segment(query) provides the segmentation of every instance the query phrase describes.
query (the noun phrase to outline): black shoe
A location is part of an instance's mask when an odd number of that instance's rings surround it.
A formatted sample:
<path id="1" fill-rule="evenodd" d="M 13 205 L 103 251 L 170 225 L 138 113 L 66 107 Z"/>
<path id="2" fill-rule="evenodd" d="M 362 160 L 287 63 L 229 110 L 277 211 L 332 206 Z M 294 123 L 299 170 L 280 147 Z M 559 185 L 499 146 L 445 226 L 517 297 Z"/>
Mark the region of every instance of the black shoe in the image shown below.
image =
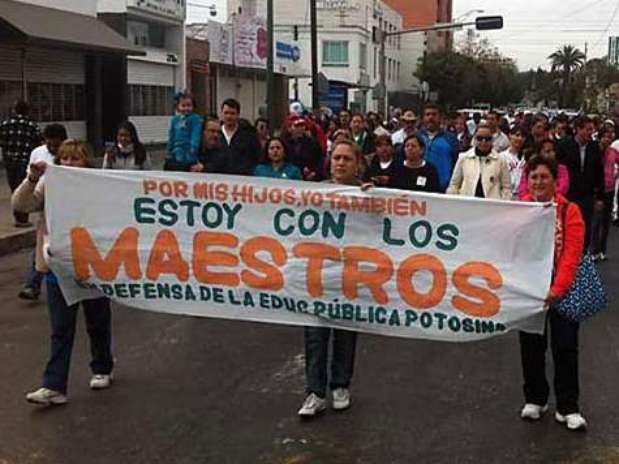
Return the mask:
<path id="1" fill-rule="evenodd" d="M 29 228 L 33 226 L 34 225 L 30 222 L 17 222 L 13 225 L 17 228 Z"/>
<path id="2" fill-rule="evenodd" d="M 39 296 L 40 292 L 33 289 L 33 288 L 25 287 L 18 295 L 19 298 L 24 300 L 35 301 L 39 299 Z"/>

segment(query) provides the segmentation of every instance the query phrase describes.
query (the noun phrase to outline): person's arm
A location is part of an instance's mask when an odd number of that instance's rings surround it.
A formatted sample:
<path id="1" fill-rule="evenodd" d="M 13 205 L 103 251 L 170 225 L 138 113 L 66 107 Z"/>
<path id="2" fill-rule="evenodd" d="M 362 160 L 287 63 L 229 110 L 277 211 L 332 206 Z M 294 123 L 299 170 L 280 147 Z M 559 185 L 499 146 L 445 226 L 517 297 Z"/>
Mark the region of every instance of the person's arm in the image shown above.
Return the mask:
<path id="1" fill-rule="evenodd" d="M 291 168 L 290 169 L 290 179 L 295 180 L 303 180 L 303 178 L 302 174 L 300 170 L 296 165 L 290 164 Z"/>
<path id="2" fill-rule="evenodd" d="M 104 155 L 104 157 L 102 165 L 102 169 L 112 169 L 112 164 L 110 160 L 109 152 L 107 150 Z"/>
<path id="3" fill-rule="evenodd" d="M 199 158 L 199 154 L 202 142 L 203 125 L 203 121 L 201 117 L 197 115 L 193 115 L 191 119 L 192 119 L 192 123 L 190 129 L 190 154 L 193 161 L 197 162 Z"/>
<path id="4" fill-rule="evenodd" d="M 522 167 L 522 174 L 520 178 L 520 183 L 518 189 L 518 198 L 521 199 L 527 194 L 528 194 L 528 176 L 526 167 Z"/>
<path id="5" fill-rule="evenodd" d="M 464 152 L 458 158 L 446 193 L 459 195 L 463 180 L 463 170 L 462 166 L 464 159 Z"/>
<path id="6" fill-rule="evenodd" d="M 147 150 L 145 156 L 145 157 L 141 167 L 141 170 L 148 171 L 152 170 L 152 163 L 150 155 Z"/>
<path id="7" fill-rule="evenodd" d="M 566 207 L 563 237 L 564 242 L 563 247 L 563 251 L 557 263 L 555 277 L 551 286 L 551 292 L 555 298 L 561 298 L 568 292 L 575 279 L 581 259 L 584 247 L 585 231 L 585 224 L 577 204 L 569 203 Z M 556 214 L 561 214 L 558 210 Z"/>
<path id="8" fill-rule="evenodd" d="M 31 172 L 18 187 L 13 193 L 11 198 L 11 202 L 13 209 L 19 212 L 26 213 L 38 212 L 43 210 L 44 200 L 44 189 L 43 174 L 45 170 L 45 162 L 40 162 L 31 166 Z"/>
<path id="9" fill-rule="evenodd" d="M 566 166 L 562 164 L 558 164 L 558 171 L 557 188 L 558 192 L 566 196 L 569 190 L 570 182 L 569 172 Z"/>
<path id="10" fill-rule="evenodd" d="M 595 187 L 595 196 L 597 201 L 602 202 L 604 201 L 605 186 L 604 175 L 604 166 L 602 158 L 598 148 L 596 151 L 595 162 L 595 169 L 594 173 L 595 177 L 594 179 Z"/>
<path id="11" fill-rule="evenodd" d="M 175 117 L 174 115 L 170 121 L 170 124 L 168 132 L 167 153 L 167 157 L 175 160 L 175 156 L 173 151 L 174 149 L 174 135 Z"/>
<path id="12" fill-rule="evenodd" d="M 501 156 L 499 160 L 500 164 L 500 184 L 501 192 L 500 190 L 501 199 L 506 200 L 511 200 L 512 198 L 511 173 L 510 175 L 508 164 L 502 156 Z"/>
<path id="13" fill-rule="evenodd" d="M 437 170 L 431 165 L 429 165 L 431 169 L 428 169 L 428 174 L 427 172 L 428 177 L 427 182 L 428 180 L 428 187 L 427 191 L 431 193 L 441 193 L 441 190 Z"/>

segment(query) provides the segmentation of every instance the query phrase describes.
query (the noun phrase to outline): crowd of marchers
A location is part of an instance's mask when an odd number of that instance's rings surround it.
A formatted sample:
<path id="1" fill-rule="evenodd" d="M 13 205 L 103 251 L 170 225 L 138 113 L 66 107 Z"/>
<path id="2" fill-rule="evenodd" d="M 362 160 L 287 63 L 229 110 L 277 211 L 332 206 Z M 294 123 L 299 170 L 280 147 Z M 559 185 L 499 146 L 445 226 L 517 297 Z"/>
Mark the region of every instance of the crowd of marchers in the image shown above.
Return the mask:
<path id="1" fill-rule="evenodd" d="M 438 105 L 426 104 L 419 118 L 412 109 L 395 109 L 388 121 L 377 113 L 361 114 L 343 110 L 336 115 L 327 109 L 309 113 L 294 104 L 282 127 L 272 128 L 269 121 L 261 117 L 253 123 L 241 118 L 241 104 L 233 99 L 224 100 L 219 115 L 203 116 L 195 113 L 192 96 L 184 91 L 175 96 L 175 112 L 171 117 L 164 171 L 252 176 L 349 185 L 368 191 L 376 187 L 502 200 L 553 203 L 557 206 L 552 283 L 546 298 L 547 318 L 545 334 L 520 333 L 520 341 L 525 403 L 521 411 L 522 419 L 537 420 L 548 410 L 549 388 L 544 367 L 549 332 L 555 371 L 556 420 L 572 431 L 587 428 L 579 403 L 578 344 L 579 324 L 563 317 L 552 309 L 572 287 L 582 255 L 589 252 L 600 262 L 608 259 L 608 234 L 617 206 L 617 165 L 619 158 L 619 143 L 614 119 L 579 117 L 572 119 L 560 114 L 551 120 L 544 114 L 501 114 L 493 110 L 469 119 L 463 114 L 446 115 Z M 91 148 L 85 142 L 67 138 L 67 131 L 61 124 L 49 124 L 40 134 L 37 122 L 28 117 L 28 104 L 22 100 L 15 105 L 14 115 L 0 124 L 0 144 L 11 190 L 16 227 L 30 226 L 28 214 L 45 211 L 45 171 L 48 163 L 89 169 L 96 164 Z M 36 301 L 45 282 L 51 325 L 51 351 L 43 375 L 42 387 L 26 395 L 28 402 L 45 405 L 66 403 L 68 378 L 78 305 L 68 305 L 56 278 L 46 265 L 44 246 L 48 237 L 44 219 L 37 228 L 37 245 L 29 278 L 18 296 Z M 337 411 L 351 406 L 351 386 L 357 338 L 357 332 L 309 326 L 305 328 L 306 396 L 298 415 L 311 418 L 326 409 L 328 404 Z M 111 312 L 108 298 L 82 301 L 92 352 L 90 388 L 100 389 L 112 386 L 114 361 L 111 348 Z M 154 166 L 134 124 L 125 120 L 118 125 L 115 139 L 104 144 L 102 169 L 151 170 Z"/>

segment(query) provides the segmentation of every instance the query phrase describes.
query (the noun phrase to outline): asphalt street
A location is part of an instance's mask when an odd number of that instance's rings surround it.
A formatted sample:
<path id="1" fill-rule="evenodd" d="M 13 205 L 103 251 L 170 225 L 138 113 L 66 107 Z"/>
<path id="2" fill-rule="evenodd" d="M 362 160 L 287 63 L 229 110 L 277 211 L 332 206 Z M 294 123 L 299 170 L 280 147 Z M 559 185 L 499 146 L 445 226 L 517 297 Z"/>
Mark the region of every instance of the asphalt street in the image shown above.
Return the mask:
<path id="1" fill-rule="evenodd" d="M 569 432 L 548 414 L 540 423 L 523 422 L 518 415 L 522 402 L 518 339 L 515 333 L 479 343 L 453 344 L 361 335 L 359 339 L 351 410 L 337 413 L 330 411 L 312 421 L 300 421 L 295 414 L 304 397 L 303 329 L 283 326 L 162 315 L 115 306 L 114 310 L 115 383 L 110 390 L 95 392 L 88 388 L 89 373 L 87 336 L 81 319 L 73 358 L 68 405 L 46 409 L 36 408 L 24 401 L 24 393 L 38 387 L 48 348 L 48 317 L 45 302 L 26 303 L 15 297 L 30 259 L 28 251 L 0 258 L 0 464 L 207 463 L 339 464 L 408 463 L 619 463 L 619 315 L 616 304 L 619 254 L 618 228 L 613 230 L 610 260 L 601 265 L 611 297 L 611 309 L 581 327 L 581 404 L 590 426 L 586 433 Z"/>

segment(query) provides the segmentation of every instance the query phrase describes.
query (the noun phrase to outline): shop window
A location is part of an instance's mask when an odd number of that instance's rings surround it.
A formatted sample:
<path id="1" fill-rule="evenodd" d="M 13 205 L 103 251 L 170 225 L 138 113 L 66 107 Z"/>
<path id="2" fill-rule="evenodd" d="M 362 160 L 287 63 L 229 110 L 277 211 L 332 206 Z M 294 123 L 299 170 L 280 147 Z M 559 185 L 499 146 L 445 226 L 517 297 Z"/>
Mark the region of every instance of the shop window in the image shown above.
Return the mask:
<path id="1" fill-rule="evenodd" d="M 130 115 L 135 116 L 163 116 L 172 114 L 173 110 L 173 100 L 174 88 L 172 87 L 147 85 L 129 85 L 130 103 Z"/>
<path id="2" fill-rule="evenodd" d="M 38 83 L 28 83 L 28 98 L 31 108 L 31 117 L 38 122 L 67 121 L 77 121 L 85 119 L 85 91 L 83 85 L 70 84 Z"/>

